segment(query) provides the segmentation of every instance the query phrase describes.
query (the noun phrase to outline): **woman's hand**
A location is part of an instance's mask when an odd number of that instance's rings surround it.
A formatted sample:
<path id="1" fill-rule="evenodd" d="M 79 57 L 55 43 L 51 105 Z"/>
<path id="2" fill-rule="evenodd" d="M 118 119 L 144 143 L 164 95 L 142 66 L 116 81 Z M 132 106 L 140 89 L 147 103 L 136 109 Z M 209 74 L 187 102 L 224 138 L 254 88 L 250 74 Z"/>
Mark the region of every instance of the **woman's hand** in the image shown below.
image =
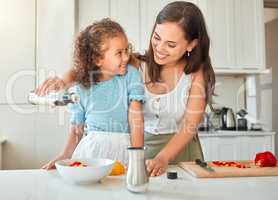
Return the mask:
<path id="1" fill-rule="evenodd" d="M 42 96 L 46 95 L 50 91 L 55 90 L 53 91 L 61 90 L 66 88 L 66 85 L 62 78 L 56 77 L 51 77 L 53 78 L 49 78 L 43 82 L 43 84 L 36 90 L 36 94 L 40 96 Z"/>
<path id="2" fill-rule="evenodd" d="M 62 154 L 62 155 L 57 156 L 56 158 L 50 161 L 46 164 L 43 166 L 42 165 L 42 169 L 49 170 L 57 168 L 55 166 L 55 162 L 61 160 L 69 158 L 68 156 Z"/>
<path id="3" fill-rule="evenodd" d="M 146 164 L 147 170 L 151 177 L 152 176 L 159 176 L 163 174 L 165 172 L 168 165 L 168 160 L 162 156 L 157 155 L 154 159 L 148 160 L 146 160 Z"/>

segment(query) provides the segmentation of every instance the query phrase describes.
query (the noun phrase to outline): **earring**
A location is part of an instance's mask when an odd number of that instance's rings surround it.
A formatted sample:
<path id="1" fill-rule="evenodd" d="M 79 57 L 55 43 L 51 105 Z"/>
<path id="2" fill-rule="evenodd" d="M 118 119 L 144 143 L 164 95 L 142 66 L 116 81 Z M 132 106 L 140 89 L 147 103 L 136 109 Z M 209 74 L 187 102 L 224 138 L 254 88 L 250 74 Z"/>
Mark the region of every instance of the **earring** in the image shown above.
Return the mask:
<path id="1" fill-rule="evenodd" d="M 190 57 L 190 51 L 187 51 L 187 57 Z"/>

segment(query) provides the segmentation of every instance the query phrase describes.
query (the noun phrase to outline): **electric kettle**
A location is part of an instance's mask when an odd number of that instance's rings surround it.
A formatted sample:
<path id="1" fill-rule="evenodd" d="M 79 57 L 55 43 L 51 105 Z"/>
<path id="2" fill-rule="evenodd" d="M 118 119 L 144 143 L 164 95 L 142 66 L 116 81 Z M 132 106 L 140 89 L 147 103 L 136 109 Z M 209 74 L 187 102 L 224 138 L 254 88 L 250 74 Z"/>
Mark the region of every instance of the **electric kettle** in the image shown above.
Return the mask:
<path id="1" fill-rule="evenodd" d="M 234 113 L 232 109 L 231 108 L 223 107 L 221 110 L 221 117 L 222 125 L 221 129 L 224 130 L 236 130 L 236 122 Z"/>

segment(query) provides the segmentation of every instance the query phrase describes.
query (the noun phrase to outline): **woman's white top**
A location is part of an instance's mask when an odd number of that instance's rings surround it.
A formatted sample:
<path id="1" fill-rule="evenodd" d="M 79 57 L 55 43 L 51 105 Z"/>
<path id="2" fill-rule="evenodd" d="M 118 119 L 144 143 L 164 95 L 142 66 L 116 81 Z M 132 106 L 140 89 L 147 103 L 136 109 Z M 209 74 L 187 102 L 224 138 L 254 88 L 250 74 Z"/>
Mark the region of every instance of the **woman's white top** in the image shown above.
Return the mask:
<path id="1" fill-rule="evenodd" d="M 186 109 L 187 101 L 192 80 L 191 75 L 187 75 L 183 73 L 177 84 L 175 88 L 169 92 L 165 94 L 155 94 L 147 90 L 146 84 L 144 84 L 145 90 L 145 94 L 146 100 L 144 106 L 144 130 L 149 133 L 158 135 L 159 134 L 166 134 L 173 133 L 177 132 L 183 118 Z M 146 65 L 143 61 L 141 66 L 140 71 L 142 75 L 144 83 L 146 83 L 145 78 Z"/>

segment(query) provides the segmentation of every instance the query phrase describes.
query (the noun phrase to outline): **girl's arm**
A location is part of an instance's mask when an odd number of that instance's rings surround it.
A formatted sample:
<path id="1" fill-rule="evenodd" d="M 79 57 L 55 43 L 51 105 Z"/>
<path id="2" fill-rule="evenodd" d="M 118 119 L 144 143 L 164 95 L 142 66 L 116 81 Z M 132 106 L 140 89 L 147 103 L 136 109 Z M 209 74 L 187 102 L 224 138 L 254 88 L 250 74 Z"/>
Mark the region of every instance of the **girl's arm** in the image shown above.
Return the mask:
<path id="1" fill-rule="evenodd" d="M 166 145 L 157 155 L 154 159 L 147 161 L 147 168 L 153 177 L 154 176 L 161 175 L 165 170 L 169 162 L 175 159 L 180 152 L 183 151 L 187 144 L 189 144 L 197 132 L 198 126 L 203 116 L 205 109 L 206 105 L 205 96 L 206 98 L 205 92 L 205 88 L 203 74 L 202 70 L 200 70 L 193 75 L 192 84 L 189 95 L 186 110 L 181 126 L 178 131 Z"/>
<path id="2" fill-rule="evenodd" d="M 69 88 L 74 83 L 76 79 L 75 74 L 75 72 L 73 68 L 70 69 L 70 70 L 65 73 L 62 77 L 62 79 L 58 77 L 49 78 L 45 80 L 41 86 L 36 90 L 36 92 L 39 96 L 43 96 L 47 94 L 49 91 L 54 90 L 60 90 Z"/>
<path id="3" fill-rule="evenodd" d="M 143 147 L 144 145 L 144 119 L 142 106 L 141 102 L 134 100 L 130 102 L 130 103 L 128 111 L 128 119 L 131 135 L 131 145 L 134 147 Z"/>
<path id="4" fill-rule="evenodd" d="M 64 154 L 67 158 L 71 158 L 71 157 L 76 147 L 82 138 L 83 136 L 84 129 L 84 125 L 83 124 L 81 125 L 71 125 L 70 130 L 70 134 L 67 142 L 62 153 L 63 156 Z"/>
<path id="5" fill-rule="evenodd" d="M 72 155 L 76 147 L 82 138 L 84 129 L 84 125 L 71 125 L 70 129 L 70 133 L 66 144 L 62 153 L 58 155 L 55 159 L 52 160 L 42 167 L 42 168 L 47 170 L 56 168 L 55 167 L 55 162 L 59 160 L 71 158 Z"/>

